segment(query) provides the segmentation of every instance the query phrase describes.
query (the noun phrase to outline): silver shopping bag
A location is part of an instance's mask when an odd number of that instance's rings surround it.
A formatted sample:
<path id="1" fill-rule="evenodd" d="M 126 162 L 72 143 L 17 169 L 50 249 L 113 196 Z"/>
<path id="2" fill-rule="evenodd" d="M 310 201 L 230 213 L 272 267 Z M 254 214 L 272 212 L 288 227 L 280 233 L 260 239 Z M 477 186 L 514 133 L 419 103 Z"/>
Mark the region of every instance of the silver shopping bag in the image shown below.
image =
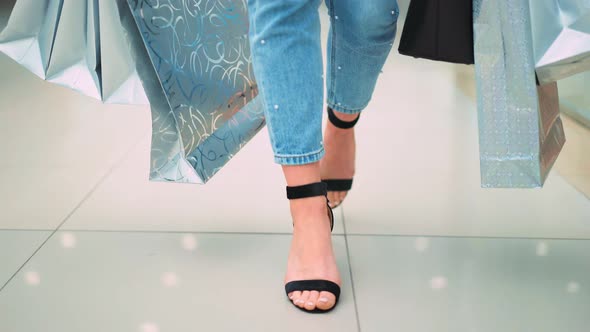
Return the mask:
<path id="1" fill-rule="evenodd" d="M 263 110 L 252 68 L 248 36 L 247 1 L 234 1 L 218 0 L 199 2 L 188 0 L 168 0 L 165 4 L 146 0 L 128 0 L 128 7 L 120 0 L 119 5 L 120 19 L 127 32 L 127 36 L 137 68 L 152 109 L 151 180 L 196 183 L 204 183 L 209 179 L 265 125 Z"/>
<path id="2" fill-rule="evenodd" d="M 118 19 L 116 0 L 101 1 L 97 0 L 17 0 L 6 27 L 0 34 L 0 51 L 4 53 L 43 79 L 73 89 L 91 97 L 111 103 L 147 104 L 147 99 L 144 93 L 124 39 L 122 27 Z"/>
<path id="3" fill-rule="evenodd" d="M 99 17 L 97 30 L 100 38 L 101 90 L 103 101 L 108 103 L 125 104 L 136 104 L 145 105 L 149 104 L 148 100 L 140 79 L 126 36 L 127 33 L 120 20 L 118 2 L 122 3 L 125 1 L 119 0 L 96 0 L 92 0 L 98 4 L 98 17 Z M 125 12 L 130 10 L 124 7 Z"/>
<path id="4" fill-rule="evenodd" d="M 50 55 L 55 34 L 63 5 L 63 0 L 19 0 L 15 5 L 8 22 L 7 26 L 0 33 L 0 51 L 4 53 L 15 60 L 35 74 L 44 79 L 46 76 L 46 71 L 49 64 Z"/>
<path id="5" fill-rule="evenodd" d="M 97 29 L 98 17 L 95 0 L 62 0 L 49 56 L 49 61 L 46 65 L 45 80 L 71 88 L 84 94 L 101 100 L 99 74 L 100 61 Z"/>
<path id="6" fill-rule="evenodd" d="M 556 81 L 578 73 L 590 70 L 590 1 L 586 0 L 529 0 L 535 61 L 538 78 L 541 83 L 546 83 Z"/>
<path id="7" fill-rule="evenodd" d="M 559 114 L 559 106 L 556 82 L 538 86 L 536 82 L 534 53 L 529 4 L 529 0 L 496 1 L 492 0 L 474 0 L 474 37 L 477 84 L 481 182 L 482 187 L 503 188 L 525 188 L 542 186 L 565 141 L 565 137 Z"/>

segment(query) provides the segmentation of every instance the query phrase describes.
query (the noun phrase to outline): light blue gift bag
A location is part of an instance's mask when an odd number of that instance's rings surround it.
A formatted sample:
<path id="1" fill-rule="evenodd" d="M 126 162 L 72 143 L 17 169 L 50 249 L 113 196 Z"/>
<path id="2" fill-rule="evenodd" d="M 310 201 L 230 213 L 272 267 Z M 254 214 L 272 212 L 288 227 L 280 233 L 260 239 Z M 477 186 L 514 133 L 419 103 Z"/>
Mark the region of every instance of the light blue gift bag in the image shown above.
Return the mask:
<path id="1" fill-rule="evenodd" d="M 565 136 L 559 113 L 559 101 L 556 80 L 587 70 L 590 63 L 590 0 L 513 0 L 507 1 L 485 0 L 474 0 L 474 38 L 478 100 L 478 114 L 480 150 L 481 186 L 491 188 L 522 188 L 541 187 L 565 143 Z"/>

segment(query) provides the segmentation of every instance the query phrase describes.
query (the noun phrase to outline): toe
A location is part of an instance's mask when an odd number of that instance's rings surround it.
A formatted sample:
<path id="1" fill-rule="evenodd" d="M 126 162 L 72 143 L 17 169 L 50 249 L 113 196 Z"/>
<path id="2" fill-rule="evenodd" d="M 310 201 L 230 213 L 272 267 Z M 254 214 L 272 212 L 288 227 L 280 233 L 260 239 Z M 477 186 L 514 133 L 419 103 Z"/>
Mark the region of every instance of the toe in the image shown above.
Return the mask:
<path id="1" fill-rule="evenodd" d="M 299 298 L 295 303 L 295 304 L 301 308 L 304 308 L 306 303 L 307 303 L 310 293 L 310 291 L 306 291 L 308 290 L 304 291 L 303 290 L 302 294 Z"/>
<path id="2" fill-rule="evenodd" d="M 300 291 L 294 291 L 290 293 L 289 292 L 289 297 L 293 303 L 299 299 L 301 295 L 302 292 Z"/>
<path id="3" fill-rule="evenodd" d="M 335 304 L 335 295 L 330 292 L 325 291 L 321 291 L 319 295 L 319 298 L 316 304 L 316 307 L 322 310 L 327 310 L 334 306 Z"/>
<path id="4" fill-rule="evenodd" d="M 319 296 L 319 292 L 317 291 L 311 291 L 308 299 L 305 304 L 305 309 L 309 310 L 313 310 L 316 308 L 316 304 L 318 300 Z"/>

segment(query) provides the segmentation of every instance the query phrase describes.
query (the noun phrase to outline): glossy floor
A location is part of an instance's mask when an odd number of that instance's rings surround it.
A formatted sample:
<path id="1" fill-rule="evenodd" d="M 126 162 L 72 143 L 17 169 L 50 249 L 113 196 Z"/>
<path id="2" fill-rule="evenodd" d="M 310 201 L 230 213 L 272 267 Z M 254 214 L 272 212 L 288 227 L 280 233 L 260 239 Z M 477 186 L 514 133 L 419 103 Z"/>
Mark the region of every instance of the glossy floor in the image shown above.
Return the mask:
<path id="1" fill-rule="evenodd" d="M 540 190 L 488 190 L 479 187 L 477 127 L 472 68 L 405 58 L 394 53 L 389 58 L 372 101 L 357 128 L 358 158 L 354 189 L 336 215 L 334 245 L 343 280 L 343 297 L 337 309 L 326 315 L 308 315 L 293 308 L 284 295 L 282 281 L 290 240 L 291 224 L 280 168 L 273 163 L 266 129 L 259 134 L 205 186 L 157 183 L 147 181 L 150 116 L 147 107 L 106 105 L 42 81 L 0 54 L 0 177 L 0 331 L 20 332 L 127 331 L 151 332 L 180 331 L 495 331 L 587 332 L 590 325 L 590 156 L 590 130 L 565 117 L 568 141 L 545 187 Z M 327 13 L 322 8 L 323 38 L 327 33 Z"/>

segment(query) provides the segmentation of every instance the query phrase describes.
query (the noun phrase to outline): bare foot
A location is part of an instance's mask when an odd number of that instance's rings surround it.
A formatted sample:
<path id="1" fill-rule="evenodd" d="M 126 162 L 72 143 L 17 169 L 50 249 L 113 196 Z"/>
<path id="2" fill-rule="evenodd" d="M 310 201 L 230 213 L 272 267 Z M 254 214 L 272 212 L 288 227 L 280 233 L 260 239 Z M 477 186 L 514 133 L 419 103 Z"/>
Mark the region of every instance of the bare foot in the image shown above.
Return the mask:
<path id="1" fill-rule="evenodd" d="M 325 155 L 320 162 L 320 171 L 322 179 L 348 179 L 353 178 L 355 171 L 355 143 L 354 128 L 344 129 L 338 128 L 328 121 L 324 135 L 324 141 Z M 330 206 L 334 207 L 340 204 L 345 198 L 347 191 L 328 191 L 328 198 L 330 202 Z M 334 111 L 335 115 L 340 119 L 344 121 L 352 121 L 357 118 L 360 114 L 347 114 Z"/>
<path id="2" fill-rule="evenodd" d="M 331 281 L 341 286 L 340 276 L 333 252 L 331 237 L 330 222 L 325 196 L 308 197 L 290 201 L 291 213 L 293 218 L 294 228 L 285 278 L 285 284 L 292 280 L 322 279 Z M 318 309 L 327 310 L 335 305 L 335 295 L 326 291 L 295 291 L 288 294 L 293 303 L 299 307 L 308 310 Z"/>

